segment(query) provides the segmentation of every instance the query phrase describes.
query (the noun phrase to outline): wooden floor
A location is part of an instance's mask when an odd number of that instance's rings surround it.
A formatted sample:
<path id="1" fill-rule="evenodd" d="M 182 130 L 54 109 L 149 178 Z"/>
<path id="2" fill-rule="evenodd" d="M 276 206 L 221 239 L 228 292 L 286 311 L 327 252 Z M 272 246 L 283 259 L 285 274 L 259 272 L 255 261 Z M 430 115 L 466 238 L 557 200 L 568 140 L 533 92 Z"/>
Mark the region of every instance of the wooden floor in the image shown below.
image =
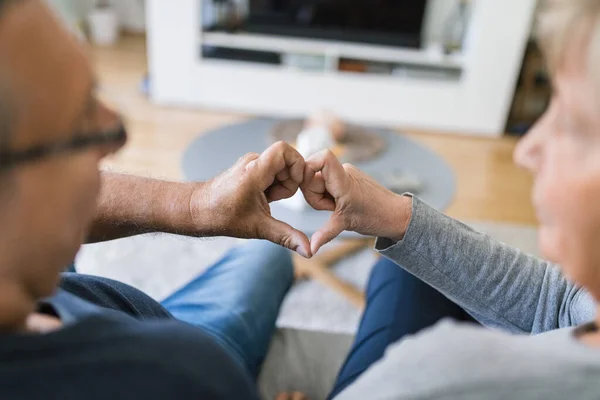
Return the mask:
<path id="1" fill-rule="evenodd" d="M 101 84 L 102 97 L 123 111 L 128 123 L 131 139 L 126 149 L 105 164 L 113 170 L 168 179 L 181 179 L 180 163 L 183 152 L 188 145 L 197 135 L 222 125 L 242 120 L 249 117 L 240 114 L 218 112 L 207 110 L 190 110 L 159 107 L 150 103 L 138 90 L 141 79 L 146 70 L 145 46 L 144 39 L 137 37 L 125 37 L 117 47 L 108 49 L 94 48 L 90 50 Z M 458 182 L 458 190 L 453 204 L 447 211 L 449 215 L 460 219 L 507 222 L 526 224 L 535 224 L 535 217 L 530 201 L 531 178 L 527 173 L 518 169 L 512 162 L 512 152 L 517 141 L 513 138 L 485 139 L 418 132 L 407 132 L 410 136 L 439 153 L 454 168 Z"/>

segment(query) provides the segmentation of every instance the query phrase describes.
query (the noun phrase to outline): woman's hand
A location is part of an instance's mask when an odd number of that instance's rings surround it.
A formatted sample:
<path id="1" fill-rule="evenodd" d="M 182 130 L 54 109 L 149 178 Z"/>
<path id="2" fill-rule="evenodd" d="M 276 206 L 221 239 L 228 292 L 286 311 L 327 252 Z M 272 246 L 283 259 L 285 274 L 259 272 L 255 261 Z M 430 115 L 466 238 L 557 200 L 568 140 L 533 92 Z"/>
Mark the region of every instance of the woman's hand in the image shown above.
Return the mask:
<path id="1" fill-rule="evenodd" d="M 411 217 L 412 207 L 412 198 L 397 195 L 386 189 L 360 170 L 349 164 L 342 165 L 331 151 L 323 151 L 307 159 L 304 179 L 301 188 L 308 203 L 317 210 L 333 211 L 333 214 L 326 224 L 313 235 L 311 241 L 311 250 L 314 255 L 322 246 L 335 238 L 345 230 L 356 232 L 364 235 L 386 237 L 397 241 L 403 238 Z"/>

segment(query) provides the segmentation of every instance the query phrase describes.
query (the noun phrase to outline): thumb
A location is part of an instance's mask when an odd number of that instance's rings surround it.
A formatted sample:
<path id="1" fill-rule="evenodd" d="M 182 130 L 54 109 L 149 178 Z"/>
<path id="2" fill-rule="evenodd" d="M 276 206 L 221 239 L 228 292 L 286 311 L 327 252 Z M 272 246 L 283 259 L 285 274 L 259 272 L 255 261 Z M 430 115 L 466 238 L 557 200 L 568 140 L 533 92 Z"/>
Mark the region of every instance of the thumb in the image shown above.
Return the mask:
<path id="1" fill-rule="evenodd" d="M 303 233 L 295 229 L 289 225 L 283 222 L 270 217 L 263 223 L 263 238 L 277 244 L 296 252 L 305 258 L 309 258 L 313 255 L 310 250 L 310 243 L 308 237 Z"/>
<path id="2" fill-rule="evenodd" d="M 311 251 L 314 256 L 323 245 L 327 244 L 341 234 L 346 228 L 345 224 L 342 218 L 338 215 L 334 213 L 326 223 L 325 225 L 312 235 L 311 242 Z"/>
<path id="3" fill-rule="evenodd" d="M 325 189 L 336 199 L 346 192 L 345 181 L 346 183 L 347 174 L 343 166 L 331 150 L 325 150 L 315 154 L 306 160 L 306 165 L 305 180 L 310 183 L 315 176 L 315 174 L 321 172 L 322 180 L 324 180 Z"/>

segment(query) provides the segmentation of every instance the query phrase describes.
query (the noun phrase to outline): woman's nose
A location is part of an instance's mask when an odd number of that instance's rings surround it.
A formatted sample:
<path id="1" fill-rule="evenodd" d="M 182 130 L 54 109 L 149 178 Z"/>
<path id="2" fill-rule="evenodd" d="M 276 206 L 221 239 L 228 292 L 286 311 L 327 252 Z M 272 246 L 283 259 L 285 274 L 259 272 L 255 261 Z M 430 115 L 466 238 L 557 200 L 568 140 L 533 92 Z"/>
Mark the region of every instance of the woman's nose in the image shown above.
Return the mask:
<path id="1" fill-rule="evenodd" d="M 533 139 L 533 136 L 529 136 L 531 133 L 521 140 L 515 149 L 513 156 L 515 163 L 520 167 L 528 170 L 532 172 L 535 170 L 538 163 L 538 155 L 537 146 Z"/>
<path id="2" fill-rule="evenodd" d="M 515 149 L 513 156 L 514 162 L 520 167 L 528 170 L 533 173 L 537 171 L 540 165 L 543 153 L 544 137 L 546 137 L 545 130 L 548 129 L 547 122 L 547 117 L 544 116 L 534 125 L 523 139 L 519 143 Z"/>

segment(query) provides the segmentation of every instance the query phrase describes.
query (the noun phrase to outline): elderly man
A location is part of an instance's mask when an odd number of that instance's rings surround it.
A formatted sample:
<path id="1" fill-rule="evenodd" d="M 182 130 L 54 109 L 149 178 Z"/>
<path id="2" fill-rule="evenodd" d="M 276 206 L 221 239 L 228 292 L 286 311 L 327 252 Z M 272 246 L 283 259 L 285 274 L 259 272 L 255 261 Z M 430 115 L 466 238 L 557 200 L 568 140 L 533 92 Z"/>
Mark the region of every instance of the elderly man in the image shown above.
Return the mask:
<path id="1" fill-rule="evenodd" d="M 302 181 L 305 165 L 301 156 L 287 144 L 276 144 L 261 155 L 249 154 L 221 176 L 207 183 L 171 183 L 99 172 L 98 162 L 124 145 L 127 133 L 119 116 L 101 104 L 94 96 L 94 77 L 82 48 L 60 25 L 42 0 L 0 0 L 0 331 L 0 398 L 92 399 L 129 398 L 257 399 L 254 381 L 269 344 L 281 302 L 294 277 L 289 251 L 273 243 L 257 241 L 235 250 L 207 272 L 165 300 L 163 306 L 131 287 L 111 280 L 61 273 L 73 260 L 82 242 L 113 239 L 151 231 L 161 231 L 197 236 L 225 235 L 242 238 L 266 239 L 309 257 L 311 248 L 305 235 L 270 216 L 269 202 L 292 196 Z"/>

